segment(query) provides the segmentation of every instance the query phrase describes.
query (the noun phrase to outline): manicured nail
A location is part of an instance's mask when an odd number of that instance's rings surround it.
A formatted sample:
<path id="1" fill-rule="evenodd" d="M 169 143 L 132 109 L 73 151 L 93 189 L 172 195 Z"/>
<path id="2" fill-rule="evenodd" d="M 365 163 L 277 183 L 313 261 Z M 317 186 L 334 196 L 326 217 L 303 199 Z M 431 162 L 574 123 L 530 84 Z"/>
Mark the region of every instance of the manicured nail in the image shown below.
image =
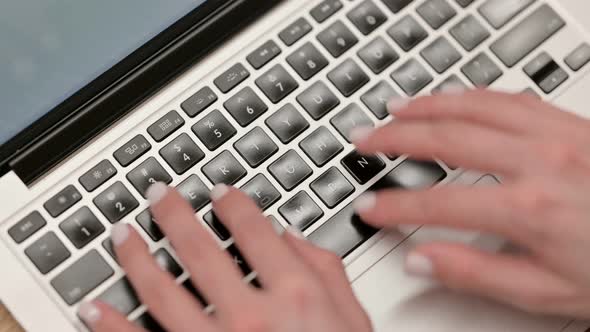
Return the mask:
<path id="1" fill-rule="evenodd" d="M 125 242 L 129 236 L 129 227 L 127 224 L 123 223 L 117 223 L 119 224 L 115 224 L 111 231 L 111 238 L 113 245 L 118 246 L 119 246 Z"/>
<path id="2" fill-rule="evenodd" d="M 227 185 L 223 184 L 219 184 L 214 186 L 210 193 L 210 197 L 212 201 L 217 201 L 219 200 L 229 192 L 229 188 Z"/>
<path id="3" fill-rule="evenodd" d="M 442 88 L 441 93 L 447 95 L 459 95 L 463 94 L 466 90 L 466 87 L 459 84 L 448 84 Z"/>
<path id="4" fill-rule="evenodd" d="M 292 226 L 287 227 L 287 232 L 296 238 L 302 240 L 306 240 L 306 238 L 300 230 Z"/>
<path id="5" fill-rule="evenodd" d="M 376 194 L 372 192 L 365 192 L 356 199 L 353 203 L 353 208 L 355 212 L 360 213 L 365 212 L 371 210 L 376 206 L 377 200 Z"/>
<path id="6" fill-rule="evenodd" d="M 368 139 L 370 135 L 374 132 L 374 128 L 372 127 L 356 127 L 358 128 L 353 128 L 350 133 L 350 138 L 353 143 L 361 143 Z"/>
<path id="7" fill-rule="evenodd" d="M 80 305 L 79 310 L 79 316 L 87 323 L 91 325 L 99 321 L 101 317 L 101 313 L 98 307 L 93 304 L 94 303 L 89 302 L 85 302 Z"/>
<path id="8" fill-rule="evenodd" d="M 166 195 L 168 191 L 168 187 L 165 183 L 159 182 L 157 182 L 149 187 L 146 193 L 146 196 L 151 205 L 154 205 L 161 201 Z"/>
<path id="9" fill-rule="evenodd" d="M 427 257 L 421 254 L 415 253 L 410 253 L 406 259 L 406 271 L 411 275 L 419 277 L 429 278 L 433 276 L 434 270 L 433 264 L 431 260 Z"/>
<path id="10" fill-rule="evenodd" d="M 409 103 L 409 99 L 398 97 L 399 98 L 394 98 L 390 100 L 387 104 L 387 109 L 390 114 L 393 114 L 407 107 Z"/>

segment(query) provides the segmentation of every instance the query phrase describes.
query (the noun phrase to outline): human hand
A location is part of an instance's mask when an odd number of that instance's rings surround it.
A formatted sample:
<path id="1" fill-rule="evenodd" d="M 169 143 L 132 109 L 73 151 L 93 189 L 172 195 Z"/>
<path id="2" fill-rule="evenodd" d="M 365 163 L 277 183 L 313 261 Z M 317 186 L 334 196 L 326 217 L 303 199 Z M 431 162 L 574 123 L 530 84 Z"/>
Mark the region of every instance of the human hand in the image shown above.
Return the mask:
<path id="1" fill-rule="evenodd" d="M 532 96 L 476 90 L 415 99 L 409 102 L 395 101 L 389 105 L 396 119 L 378 130 L 360 129 L 354 131 L 354 142 L 361 153 L 410 154 L 413 158 L 431 160 L 434 156 L 451 164 L 500 175 L 503 181 L 501 186 L 479 187 L 445 186 L 425 191 L 386 191 L 364 194 L 354 204 L 363 221 L 379 227 L 395 227 L 402 224 L 440 226 L 491 233 L 502 236 L 525 248 L 527 253 L 516 255 L 486 253 L 464 245 L 445 243 L 432 243 L 419 246 L 406 259 L 406 269 L 413 274 L 436 279 L 453 289 L 482 295 L 536 313 L 553 314 L 590 319 L 590 265 L 588 259 L 590 252 L 590 121 L 560 110 Z"/>
<path id="2" fill-rule="evenodd" d="M 174 247 L 178 256 L 191 275 L 191 280 L 215 308 L 215 315 L 206 315 L 201 304 L 191 295 L 175 282 L 174 278 L 157 265 L 140 236 L 129 225 L 119 224 L 114 227 L 112 237 L 118 259 L 142 302 L 147 305 L 152 316 L 168 331 L 237 332 L 298 332 L 303 331 L 332 332 L 368 332 L 372 330 L 370 321 L 353 294 L 340 258 L 301 239 L 295 231 L 287 231 L 280 237 L 255 204 L 246 195 L 235 189 L 222 185 L 215 186 L 211 194 L 215 212 L 228 228 L 245 258 L 256 271 L 263 288 L 257 289 L 242 281 L 242 273 L 195 217 L 192 209 L 177 192 L 162 184 L 155 184 L 148 192 L 154 217 Z M 80 315 L 94 332 L 140 332 L 145 330 L 132 324 L 123 316 L 103 303 L 95 302 L 82 305 Z"/>

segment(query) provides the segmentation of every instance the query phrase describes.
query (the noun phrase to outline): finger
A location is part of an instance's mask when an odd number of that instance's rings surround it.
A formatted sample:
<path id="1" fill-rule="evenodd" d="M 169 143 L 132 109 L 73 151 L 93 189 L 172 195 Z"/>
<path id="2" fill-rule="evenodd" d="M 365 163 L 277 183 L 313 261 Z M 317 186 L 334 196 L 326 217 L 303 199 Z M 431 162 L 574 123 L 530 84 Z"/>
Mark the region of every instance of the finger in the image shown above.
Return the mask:
<path id="1" fill-rule="evenodd" d="M 137 293 L 142 303 L 147 305 L 154 318 L 169 330 L 176 331 L 189 331 L 191 326 L 201 326 L 206 331 L 212 331 L 212 326 L 208 318 L 203 312 L 203 308 L 191 295 L 178 285 L 172 275 L 166 272 L 158 265 L 140 236 L 129 226 L 125 224 L 117 224 L 112 230 L 112 239 L 119 262 L 125 271 L 127 276 Z"/>
<path id="2" fill-rule="evenodd" d="M 113 331 L 124 332 L 147 332 L 146 330 L 132 323 L 125 317 L 121 314 L 107 305 L 98 301 L 91 302 L 80 304 L 79 314 L 86 325 L 94 332 L 109 332 Z"/>
<path id="3" fill-rule="evenodd" d="M 212 236 L 195 217 L 192 207 L 182 197 L 178 192 L 162 183 L 158 183 L 149 188 L 147 195 L 151 203 L 151 210 L 159 225 L 174 247 L 180 259 L 189 271 L 194 283 L 208 300 L 217 306 L 220 313 L 225 314 L 240 309 L 240 302 L 235 299 L 247 300 L 252 294 L 242 280 L 242 274 L 226 253 L 221 249 Z"/>

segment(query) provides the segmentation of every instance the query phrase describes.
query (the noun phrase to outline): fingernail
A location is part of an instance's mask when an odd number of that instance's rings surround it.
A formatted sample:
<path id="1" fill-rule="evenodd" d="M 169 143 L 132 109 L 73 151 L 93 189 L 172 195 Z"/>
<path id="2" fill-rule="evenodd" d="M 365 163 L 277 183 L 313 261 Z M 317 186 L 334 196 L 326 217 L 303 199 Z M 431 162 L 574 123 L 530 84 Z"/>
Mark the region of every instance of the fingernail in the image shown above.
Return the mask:
<path id="1" fill-rule="evenodd" d="M 466 89 L 465 86 L 463 86 L 459 84 L 448 84 L 441 89 L 441 93 L 447 95 L 460 95 L 464 93 Z"/>
<path id="2" fill-rule="evenodd" d="M 130 232 L 127 224 L 123 223 L 117 223 L 119 224 L 115 224 L 111 231 L 111 238 L 113 245 L 118 246 L 119 246 L 125 242 L 129 236 L 129 232 Z"/>
<path id="3" fill-rule="evenodd" d="M 373 133 L 374 129 L 373 127 L 356 127 L 358 128 L 353 128 L 350 133 L 350 138 L 353 143 L 361 143 L 363 142 Z"/>
<path id="4" fill-rule="evenodd" d="M 99 321 L 101 317 L 101 313 L 98 307 L 92 303 L 90 302 L 85 302 L 80 305 L 79 310 L 79 316 L 87 323 L 91 325 Z"/>
<path id="5" fill-rule="evenodd" d="M 306 238 L 300 230 L 292 226 L 288 226 L 290 227 L 287 227 L 287 232 L 296 238 L 302 240 L 306 240 Z"/>
<path id="6" fill-rule="evenodd" d="M 399 98 L 394 98 L 390 100 L 387 104 L 387 109 L 390 114 L 393 114 L 407 107 L 409 103 L 409 99 L 398 97 Z"/>
<path id="7" fill-rule="evenodd" d="M 353 203 L 353 208 L 355 212 L 360 213 L 365 212 L 374 208 L 376 205 L 377 198 L 375 193 L 371 192 L 365 192 L 356 199 Z"/>
<path id="8" fill-rule="evenodd" d="M 150 205 L 154 205 L 161 201 L 166 195 L 168 191 L 168 187 L 165 183 L 159 182 L 156 183 L 150 186 L 146 192 L 146 196 L 150 204 Z"/>
<path id="9" fill-rule="evenodd" d="M 431 260 L 427 257 L 421 254 L 415 253 L 410 253 L 406 259 L 406 270 L 408 274 L 419 277 L 429 278 L 433 276 L 434 270 L 433 264 Z"/>
<path id="10" fill-rule="evenodd" d="M 213 188 L 210 193 L 210 197 L 212 201 L 217 201 L 219 200 L 229 192 L 229 188 L 227 185 L 223 184 L 218 184 L 213 187 Z"/>

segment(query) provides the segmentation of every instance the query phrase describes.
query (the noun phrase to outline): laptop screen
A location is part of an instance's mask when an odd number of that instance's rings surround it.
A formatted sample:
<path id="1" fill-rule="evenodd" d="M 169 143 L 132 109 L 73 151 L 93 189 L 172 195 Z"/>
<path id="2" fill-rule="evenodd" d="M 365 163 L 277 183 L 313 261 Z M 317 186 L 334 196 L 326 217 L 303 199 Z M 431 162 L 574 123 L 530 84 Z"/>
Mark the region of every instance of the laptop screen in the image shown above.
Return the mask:
<path id="1" fill-rule="evenodd" d="M 16 1 L 0 1 L 0 69 L 0 146 L 40 118 L 53 108 L 82 88 L 182 17 L 207 1 L 205 0 L 110 0 L 90 1 L 68 0 L 20 0 Z"/>

